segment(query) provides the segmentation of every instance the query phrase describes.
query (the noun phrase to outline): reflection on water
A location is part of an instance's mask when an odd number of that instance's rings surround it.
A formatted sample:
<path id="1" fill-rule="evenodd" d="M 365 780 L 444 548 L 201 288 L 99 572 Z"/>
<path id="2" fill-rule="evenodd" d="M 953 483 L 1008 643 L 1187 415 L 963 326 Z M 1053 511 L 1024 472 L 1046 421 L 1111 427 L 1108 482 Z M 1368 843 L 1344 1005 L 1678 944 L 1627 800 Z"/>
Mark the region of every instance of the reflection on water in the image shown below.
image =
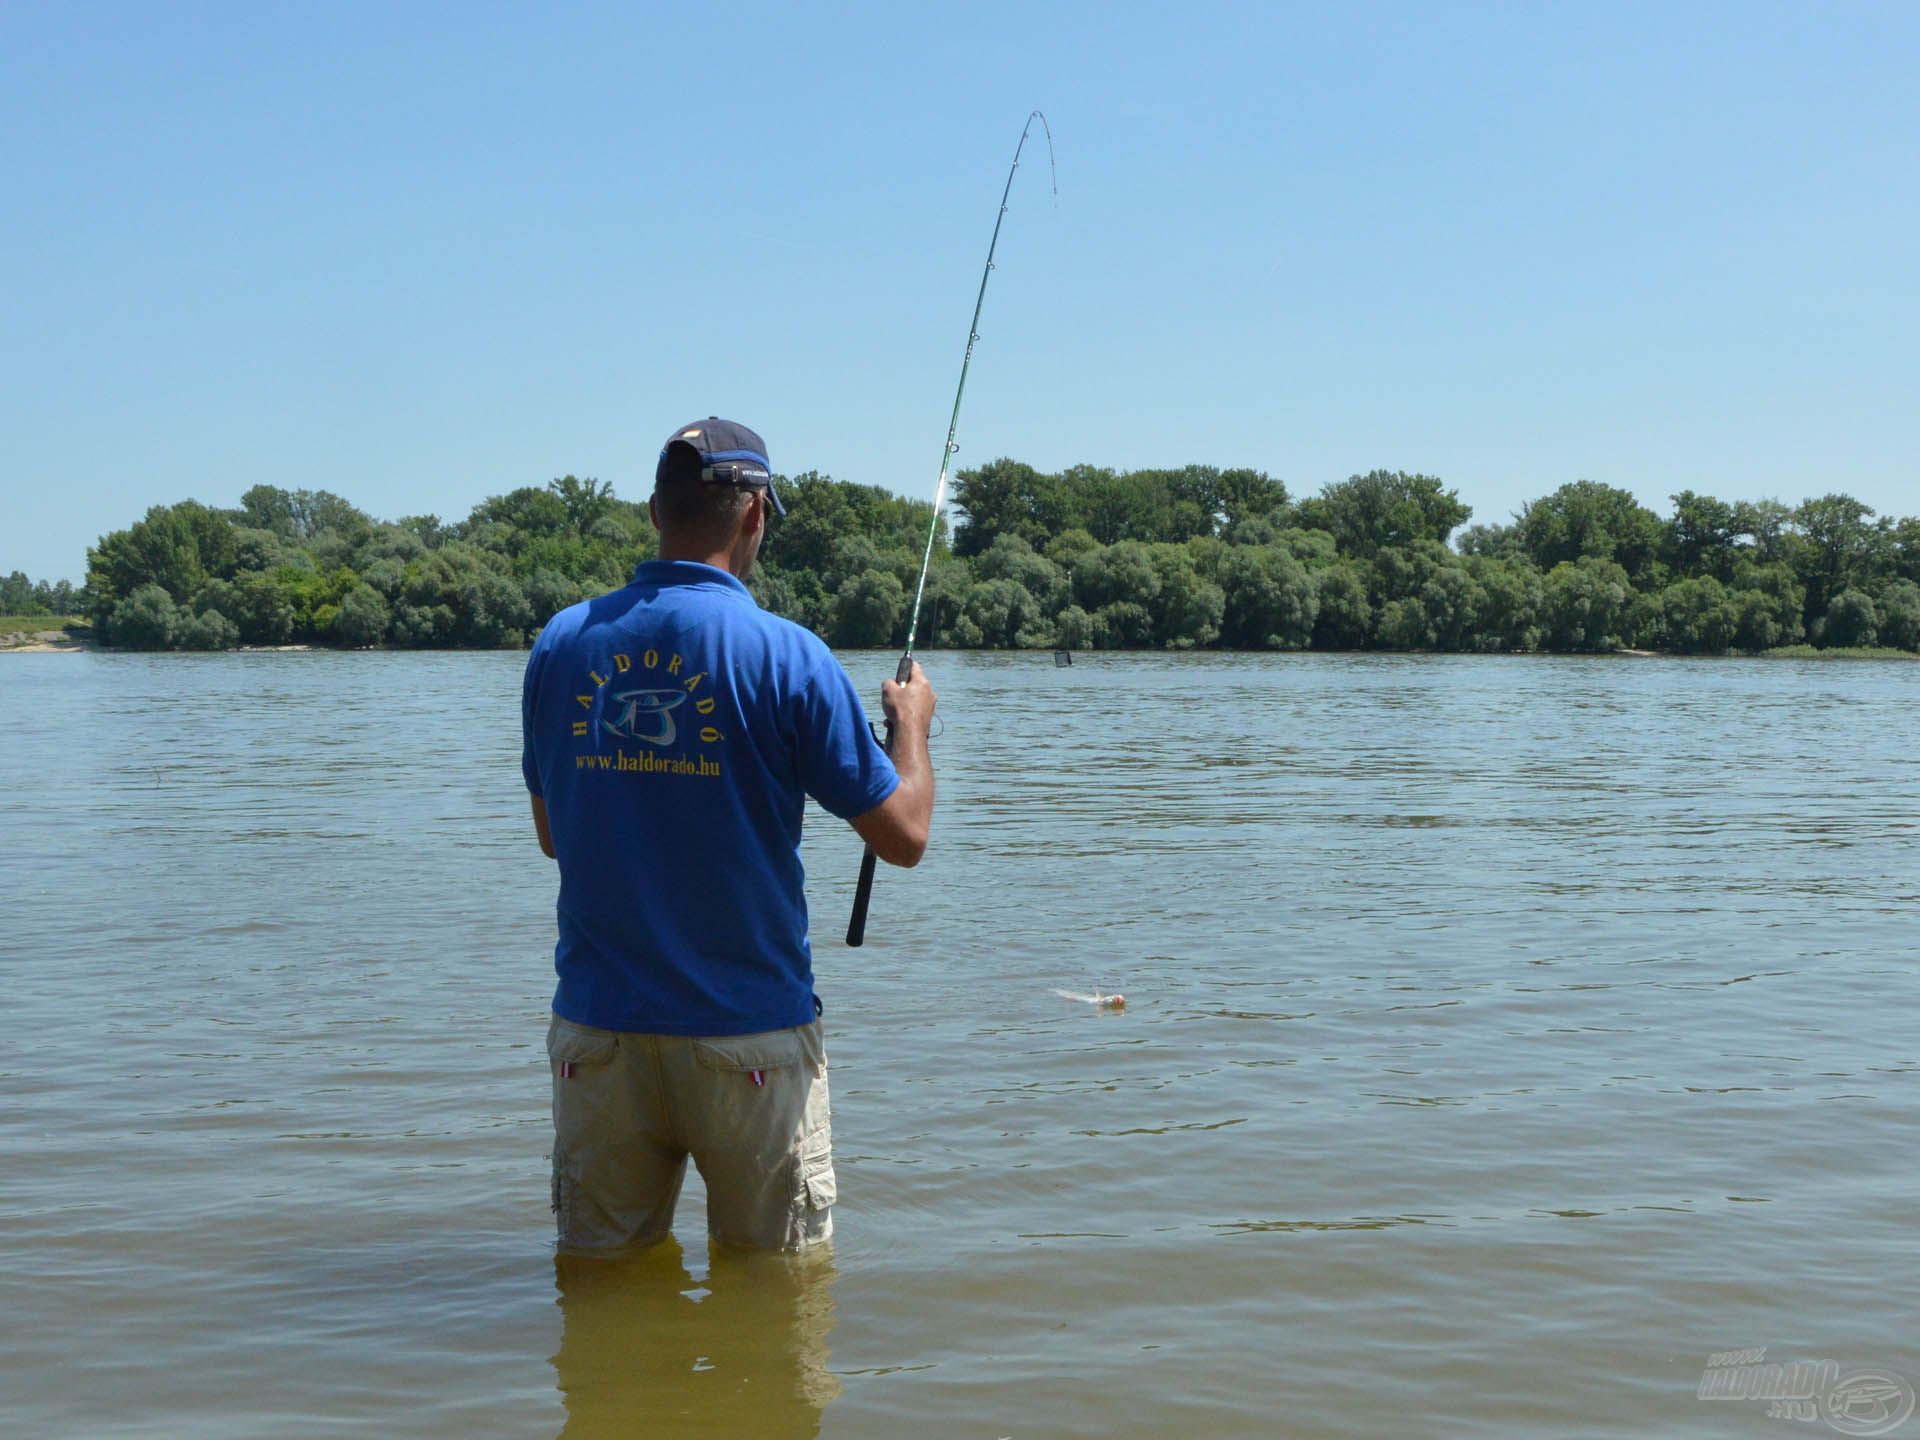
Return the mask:
<path id="1" fill-rule="evenodd" d="M 822 1409 L 839 1393 L 840 1383 L 827 1369 L 836 1273 L 829 1247 L 802 1257 L 746 1254 L 712 1246 L 704 1283 L 690 1273 L 679 1240 L 671 1239 L 635 1257 L 609 1260 L 555 1256 L 556 1283 L 563 1320 L 561 1344 L 552 1361 L 567 1413 L 562 1440 L 604 1440 L 637 1436 L 726 1437 L 730 1440 L 799 1440 L 819 1434 Z"/>

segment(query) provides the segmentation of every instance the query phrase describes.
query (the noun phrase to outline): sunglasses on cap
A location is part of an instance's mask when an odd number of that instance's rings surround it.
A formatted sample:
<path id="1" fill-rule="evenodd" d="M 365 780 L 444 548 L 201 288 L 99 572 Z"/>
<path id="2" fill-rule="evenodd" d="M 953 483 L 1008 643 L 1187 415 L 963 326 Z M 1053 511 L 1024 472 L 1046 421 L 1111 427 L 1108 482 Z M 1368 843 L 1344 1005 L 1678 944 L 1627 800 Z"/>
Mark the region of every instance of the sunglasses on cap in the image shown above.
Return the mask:
<path id="1" fill-rule="evenodd" d="M 707 461 L 700 470 L 700 479 L 703 484 L 728 485 L 741 488 L 764 489 L 774 511 L 783 518 L 787 512 L 772 484 L 770 472 L 757 456 L 722 453 L 702 458 Z"/>

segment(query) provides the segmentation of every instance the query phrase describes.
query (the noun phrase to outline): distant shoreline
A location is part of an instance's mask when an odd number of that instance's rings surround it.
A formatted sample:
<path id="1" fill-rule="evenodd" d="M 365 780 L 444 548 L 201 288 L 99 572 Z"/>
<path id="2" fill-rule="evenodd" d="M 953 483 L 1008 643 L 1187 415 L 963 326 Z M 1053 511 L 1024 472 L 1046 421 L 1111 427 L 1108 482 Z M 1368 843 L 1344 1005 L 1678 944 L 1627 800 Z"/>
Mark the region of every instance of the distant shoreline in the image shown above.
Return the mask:
<path id="1" fill-rule="evenodd" d="M 1341 654 L 1442 656 L 1447 655 L 1505 655 L 1536 658 L 1638 658 L 1735 661 L 1808 660 L 1843 662 L 1881 661 L 1920 662 L 1920 653 L 1884 647 L 1823 649 L 1802 644 L 1755 652 L 1728 652 L 1710 655 L 1624 647 L 1607 652 L 1538 650 L 1507 652 L 1472 651 L 1386 650 L 1344 651 L 1307 649 L 1291 650 L 1233 650 L 1183 651 L 1157 647 L 1127 647 L 1078 651 L 1081 656 L 1148 654 L 1235 654 L 1284 655 Z M 495 653 L 504 650 L 525 652 L 526 647 L 363 647 L 357 651 L 344 647 L 304 644 L 239 646 L 219 652 L 157 651 L 97 644 L 85 630 L 51 630 L 0 635 L 0 653 L 213 654 L 315 652 L 362 653 Z M 1045 647 L 1024 652 L 1006 647 L 968 647 L 974 653 L 1048 653 Z"/>

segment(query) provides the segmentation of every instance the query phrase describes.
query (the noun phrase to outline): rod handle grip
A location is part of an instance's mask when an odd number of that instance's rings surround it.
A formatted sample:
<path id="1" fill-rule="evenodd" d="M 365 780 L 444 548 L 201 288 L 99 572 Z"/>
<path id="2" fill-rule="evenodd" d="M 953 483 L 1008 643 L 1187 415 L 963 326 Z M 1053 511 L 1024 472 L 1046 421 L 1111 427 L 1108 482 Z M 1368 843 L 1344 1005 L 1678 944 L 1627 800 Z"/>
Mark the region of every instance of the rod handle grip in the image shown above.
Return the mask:
<path id="1" fill-rule="evenodd" d="M 869 845 L 864 850 L 856 888 L 856 892 L 846 935 L 846 944 L 851 948 L 857 948 L 863 944 L 877 866 L 877 856 Z M 903 654 L 896 671 L 896 683 L 904 685 L 910 682 L 914 662 L 909 650 Z M 893 726 L 889 721 L 884 747 L 890 752 L 893 735 Z"/>
<path id="2" fill-rule="evenodd" d="M 855 898 L 846 936 L 846 945 L 855 948 L 860 947 L 864 942 L 867 919 L 877 866 L 877 856 L 870 846 L 864 850 L 858 879 Z"/>

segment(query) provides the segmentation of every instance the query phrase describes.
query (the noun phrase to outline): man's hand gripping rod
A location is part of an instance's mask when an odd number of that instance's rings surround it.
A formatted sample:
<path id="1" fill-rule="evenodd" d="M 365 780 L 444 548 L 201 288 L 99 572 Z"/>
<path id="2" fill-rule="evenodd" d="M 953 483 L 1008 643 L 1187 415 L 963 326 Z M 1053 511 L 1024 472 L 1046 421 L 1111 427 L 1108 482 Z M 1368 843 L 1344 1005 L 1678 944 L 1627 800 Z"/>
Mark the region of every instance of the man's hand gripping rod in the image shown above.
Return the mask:
<path id="1" fill-rule="evenodd" d="M 846 941 L 851 948 L 863 945 L 867 918 L 877 867 L 877 856 L 869 844 L 864 850 Z M 904 685 L 910 682 L 914 663 L 910 647 L 902 657 L 895 676 L 896 683 Z M 884 747 L 891 752 L 894 730 L 893 721 L 887 720 Z"/>

